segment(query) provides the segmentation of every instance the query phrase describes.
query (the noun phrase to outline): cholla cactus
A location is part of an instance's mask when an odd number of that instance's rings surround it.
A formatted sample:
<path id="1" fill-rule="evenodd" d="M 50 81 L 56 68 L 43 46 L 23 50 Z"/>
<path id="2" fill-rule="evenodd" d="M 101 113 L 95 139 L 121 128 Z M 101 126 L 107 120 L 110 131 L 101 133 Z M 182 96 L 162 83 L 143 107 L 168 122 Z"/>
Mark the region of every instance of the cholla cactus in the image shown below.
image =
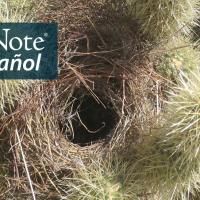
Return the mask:
<path id="1" fill-rule="evenodd" d="M 196 190 L 198 190 L 199 172 L 199 165 L 197 160 L 187 164 L 182 162 L 182 158 L 185 156 L 184 153 L 174 152 L 170 149 L 174 144 L 163 140 L 161 128 L 159 133 L 158 132 L 142 145 L 140 145 L 140 150 L 137 154 L 138 158 L 137 163 L 135 167 L 137 173 L 144 184 L 144 187 L 148 187 L 149 194 L 156 194 L 157 198 L 154 199 L 167 200 L 177 200 L 181 199 L 183 200 L 190 199 L 190 196 L 195 193 Z"/>
<path id="2" fill-rule="evenodd" d="M 25 16 L 26 16 L 25 12 L 24 15 L 19 14 L 20 8 L 22 8 L 24 5 L 26 1 L 26 0 L 17 5 L 16 3 L 17 6 L 11 8 L 15 8 L 15 10 L 13 10 L 11 9 L 6 1 L 0 1 L 0 22 L 24 22 L 25 20 Z"/>
<path id="3" fill-rule="evenodd" d="M 154 54 L 154 66 L 155 70 L 159 72 L 165 77 L 169 80 L 173 80 L 173 81 L 178 78 L 179 70 L 180 68 L 183 72 L 188 73 L 190 69 L 191 70 L 195 69 L 194 65 L 195 66 L 196 66 L 200 64 L 199 55 L 199 51 L 193 47 L 195 47 L 199 45 L 196 43 L 191 43 L 191 42 L 188 36 L 187 38 L 180 36 L 182 37 L 175 37 L 168 41 L 168 42 L 158 46 L 151 51 L 152 52 L 158 52 Z"/>
<path id="4" fill-rule="evenodd" d="M 200 157 L 199 147 L 200 141 L 200 70 L 198 67 L 194 70 L 187 74 L 180 70 L 180 77 L 177 81 L 177 85 L 170 94 L 168 105 L 168 110 L 164 120 L 164 125 L 162 128 L 154 129 L 152 132 L 152 136 L 149 136 L 143 144 L 143 145 L 138 146 L 143 149 L 137 153 L 138 159 L 138 165 L 135 169 L 139 169 L 142 181 L 149 186 L 151 191 L 157 193 L 161 199 L 189 199 L 190 195 L 199 189 Z"/>
<path id="5" fill-rule="evenodd" d="M 171 131 L 167 135 L 167 140 L 174 143 L 173 148 L 170 149 L 176 152 L 181 152 L 185 155 L 181 159 L 183 163 L 187 163 L 192 161 L 196 159 L 200 156 L 199 152 L 200 134 L 200 70 L 198 66 L 196 69 L 187 74 L 181 71 L 179 82 L 177 87 L 174 88 L 173 92 L 170 93 L 170 99 L 168 103 L 169 105 L 169 119 L 167 118 L 171 124 Z M 171 120 L 170 118 L 171 115 Z"/>
<path id="6" fill-rule="evenodd" d="M 30 81 L 24 80 L 0 80 L 0 114 L 2 114 L 2 110 L 5 115 L 5 106 L 11 105 L 13 106 L 16 100 L 17 102 L 21 97 L 21 93 L 22 93 L 27 90 L 29 86 L 32 82 L 30 79 Z M 0 3 L 0 22 L 24 22 L 24 17 L 21 17 L 16 11 L 14 12 L 8 8 L 8 4 L 6 2 L 2 1 Z"/>
<path id="7" fill-rule="evenodd" d="M 171 0 L 173 1 L 165 0 L 138 0 L 130 1 L 127 2 L 132 6 L 129 7 L 135 6 L 135 11 L 133 13 L 141 26 L 142 31 L 145 32 L 147 31 L 151 38 L 162 38 L 170 35 L 182 28 L 182 31 L 187 35 L 190 31 L 190 26 L 195 24 L 196 13 L 198 8 L 198 0 L 183 0 L 179 1 Z"/>
<path id="8" fill-rule="evenodd" d="M 84 165 L 80 160 L 77 171 L 74 170 L 73 177 L 66 180 L 61 183 L 68 189 L 68 195 L 61 198 L 62 199 L 78 199 L 76 198 L 82 199 L 93 200 L 97 199 L 106 200 L 115 200 L 119 199 L 122 200 L 129 199 L 134 200 L 139 199 L 139 195 L 141 195 L 144 190 L 143 186 L 140 182 L 136 181 L 136 174 L 133 172 L 134 168 L 131 164 L 131 162 L 125 161 L 116 154 L 108 153 L 106 157 L 92 158 L 88 160 L 88 164 Z"/>

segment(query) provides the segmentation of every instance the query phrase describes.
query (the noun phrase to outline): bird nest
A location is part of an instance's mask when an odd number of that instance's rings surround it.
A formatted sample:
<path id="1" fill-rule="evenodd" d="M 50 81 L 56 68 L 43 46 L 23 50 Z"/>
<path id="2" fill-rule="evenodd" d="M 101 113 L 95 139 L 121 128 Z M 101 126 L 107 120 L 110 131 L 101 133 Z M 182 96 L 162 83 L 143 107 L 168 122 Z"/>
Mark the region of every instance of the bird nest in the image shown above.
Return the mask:
<path id="1" fill-rule="evenodd" d="M 30 178 L 35 189 L 35 194 L 39 196 L 49 196 L 54 197 L 58 194 L 65 193 L 60 183 L 63 177 L 71 176 L 76 164 L 76 157 L 86 158 L 91 155 L 98 155 L 108 151 L 119 149 L 125 146 L 132 145 L 145 136 L 140 132 L 149 129 L 157 113 L 156 99 L 159 94 L 159 86 L 157 80 L 163 80 L 155 71 L 147 55 L 149 47 L 142 45 L 142 40 L 135 29 L 136 24 L 131 25 L 129 20 L 120 18 L 120 26 L 122 23 L 125 29 L 119 29 L 118 16 L 108 12 L 101 4 L 96 2 L 83 4 L 82 7 L 77 8 L 74 2 L 68 3 L 64 10 L 63 1 L 57 3 L 57 8 L 49 6 L 41 6 L 38 22 L 57 22 L 59 26 L 59 79 L 52 81 L 37 81 L 31 84 L 30 90 L 22 95 L 22 99 L 16 102 L 16 110 L 12 110 L 2 121 L 2 131 L 3 141 L 2 152 L 9 152 L 4 159 L 14 178 L 5 180 L 11 184 L 7 194 L 11 195 L 10 191 L 18 191 L 20 199 L 22 190 L 27 194 L 31 193 L 30 184 Z M 49 10 L 41 12 L 44 8 Z M 159 101 L 159 107 L 163 104 Z"/>

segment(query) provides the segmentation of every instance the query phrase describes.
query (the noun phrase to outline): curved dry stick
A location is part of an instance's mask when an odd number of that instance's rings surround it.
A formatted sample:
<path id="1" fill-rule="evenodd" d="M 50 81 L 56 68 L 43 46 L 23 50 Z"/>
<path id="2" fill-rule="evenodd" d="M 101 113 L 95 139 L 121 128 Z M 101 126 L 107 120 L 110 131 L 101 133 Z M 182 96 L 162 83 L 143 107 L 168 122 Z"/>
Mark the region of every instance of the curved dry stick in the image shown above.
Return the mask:
<path id="1" fill-rule="evenodd" d="M 97 130 L 95 131 L 90 131 L 87 127 L 82 121 L 77 111 L 76 113 L 81 123 L 86 130 L 90 133 L 95 133 L 99 131 L 103 128 L 105 127 L 105 122 L 102 122 L 103 126 Z"/>

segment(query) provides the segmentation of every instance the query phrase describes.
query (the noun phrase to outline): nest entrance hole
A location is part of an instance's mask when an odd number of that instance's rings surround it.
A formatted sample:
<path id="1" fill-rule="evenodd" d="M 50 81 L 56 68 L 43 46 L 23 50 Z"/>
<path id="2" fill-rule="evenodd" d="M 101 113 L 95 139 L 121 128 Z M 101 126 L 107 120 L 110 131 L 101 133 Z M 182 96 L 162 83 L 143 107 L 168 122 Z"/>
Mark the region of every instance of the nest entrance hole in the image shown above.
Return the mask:
<path id="1" fill-rule="evenodd" d="M 66 135 L 67 139 L 71 141 L 72 143 L 77 144 L 81 146 L 85 146 L 93 144 L 103 140 L 103 139 L 109 139 L 107 140 L 108 142 L 110 137 L 111 138 L 113 130 L 119 119 L 117 114 L 114 109 L 114 108 L 111 102 L 105 102 L 107 101 L 101 99 L 101 103 L 98 103 L 94 98 L 94 97 L 88 94 L 86 95 L 82 95 L 78 94 L 80 95 L 76 95 L 73 105 L 72 112 L 74 115 L 71 120 L 71 125 L 73 129 L 73 135 L 72 132 L 64 133 L 69 135 Z M 64 130 L 63 126 L 61 126 L 62 130 Z"/>

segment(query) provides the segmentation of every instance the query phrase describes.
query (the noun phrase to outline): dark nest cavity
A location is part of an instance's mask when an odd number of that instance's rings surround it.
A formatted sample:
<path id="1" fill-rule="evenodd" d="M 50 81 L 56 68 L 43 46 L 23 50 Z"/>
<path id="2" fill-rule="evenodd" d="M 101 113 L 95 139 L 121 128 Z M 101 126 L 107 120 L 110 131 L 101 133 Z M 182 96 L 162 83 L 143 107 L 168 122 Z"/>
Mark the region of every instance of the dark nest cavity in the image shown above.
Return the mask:
<path id="1" fill-rule="evenodd" d="M 114 107 L 111 102 L 107 102 L 104 100 L 102 95 L 96 95 L 100 97 L 99 101 L 94 98 L 88 91 L 84 90 L 76 90 L 70 100 L 71 104 L 72 114 L 71 121 L 71 127 L 68 120 L 60 120 L 59 125 L 61 131 L 67 139 L 73 143 L 83 146 L 89 145 L 103 140 L 111 138 L 114 128 L 119 120 L 119 115 L 115 112 Z"/>

